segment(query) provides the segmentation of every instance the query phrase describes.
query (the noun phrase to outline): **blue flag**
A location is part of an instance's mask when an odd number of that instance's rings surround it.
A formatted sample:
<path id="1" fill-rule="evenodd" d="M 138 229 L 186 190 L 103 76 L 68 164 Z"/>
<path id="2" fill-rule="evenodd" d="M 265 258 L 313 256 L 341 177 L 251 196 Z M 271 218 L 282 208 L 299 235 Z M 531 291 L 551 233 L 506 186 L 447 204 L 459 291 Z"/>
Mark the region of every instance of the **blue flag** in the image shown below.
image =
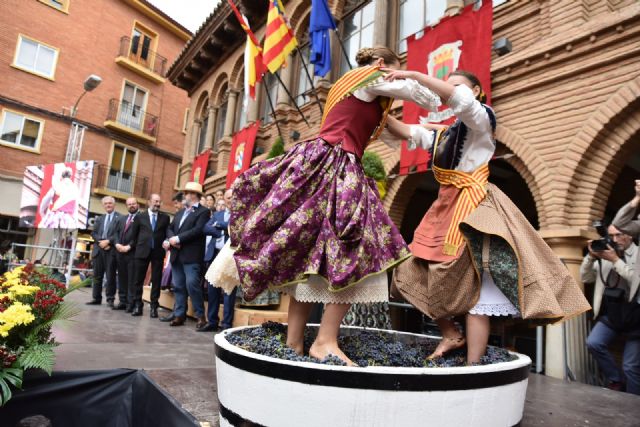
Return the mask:
<path id="1" fill-rule="evenodd" d="M 331 70 L 331 57 L 329 29 L 336 30 L 336 25 L 326 0 L 312 0 L 312 4 L 309 29 L 310 33 L 310 62 L 315 65 L 314 75 L 323 77 Z"/>

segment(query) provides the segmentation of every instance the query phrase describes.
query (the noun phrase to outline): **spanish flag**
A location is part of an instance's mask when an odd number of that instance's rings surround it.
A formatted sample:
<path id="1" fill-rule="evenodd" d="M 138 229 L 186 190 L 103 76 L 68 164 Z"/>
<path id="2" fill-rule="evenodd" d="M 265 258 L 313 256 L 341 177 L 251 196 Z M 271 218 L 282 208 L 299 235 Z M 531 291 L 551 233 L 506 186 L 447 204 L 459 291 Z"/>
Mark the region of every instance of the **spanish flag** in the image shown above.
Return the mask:
<path id="1" fill-rule="evenodd" d="M 244 62 L 245 68 L 245 85 L 249 95 L 253 99 L 255 99 L 255 90 L 257 83 L 261 81 L 262 76 L 266 71 L 265 67 L 263 63 L 262 50 L 256 37 L 250 28 L 247 20 L 245 16 L 241 14 L 232 0 L 227 1 L 234 12 L 241 26 L 247 35 L 247 39 Z"/>
<path id="2" fill-rule="evenodd" d="M 284 14 L 284 9 L 281 0 L 270 0 L 263 52 L 264 52 L 263 59 L 264 63 L 271 73 L 275 73 L 280 67 L 286 63 L 286 57 L 297 47 L 297 41 L 290 27 L 289 27 Z"/>

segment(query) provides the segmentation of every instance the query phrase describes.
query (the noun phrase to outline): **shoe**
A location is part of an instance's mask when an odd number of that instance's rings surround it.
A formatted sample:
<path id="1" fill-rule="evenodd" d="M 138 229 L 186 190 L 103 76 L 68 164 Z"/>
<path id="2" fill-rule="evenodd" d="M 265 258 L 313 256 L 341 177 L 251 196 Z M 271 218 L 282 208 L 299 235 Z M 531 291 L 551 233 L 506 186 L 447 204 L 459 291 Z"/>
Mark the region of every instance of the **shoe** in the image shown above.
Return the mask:
<path id="1" fill-rule="evenodd" d="M 184 325 L 186 319 L 183 317 L 175 317 L 170 323 L 169 325 L 173 327 L 174 326 L 180 326 Z"/>
<path id="2" fill-rule="evenodd" d="M 125 312 L 128 313 L 132 313 L 134 308 L 134 305 L 132 304 L 127 304 L 126 307 Z"/>
<path id="3" fill-rule="evenodd" d="M 443 337 L 436 349 L 431 355 L 427 357 L 427 360 L 432 360 L 443 357 L 448 353 L 454 350 L 460 349 L 466 345 L 466 340 L 464 336 L 460 336 L 455 338 L 449 338 Z"/>
<path id="4" fill-rule="evenodd" d="M 158 307 L 154 306 L 153 305 L 150 309 L 150 317 L 153 318 L 158 318 Z"/>
<path id="5" fill-rule="evenodd" d="M 120 304 L 114 305 L 113 304 L 112 309 L 115 310 L 125 310 L 127 308 L 127 304 L 122 302 L 118 303 Z"/>
<path id="6" fill-rule="evenodd" d="M 172 321 L 177 318 L 172 314 L 169 315 L 164 317 L 161 317 L 158 319 L 162 322 L 172 322 Z"/>
<path id="7" fill-rule="evenodd" d="M 87 305 L 101 305 L 101 300 L 96 300 L 94 299 L 90 301 L 85 303 Z"/>
<path id="8" fill-rule="evenodd" d="M 114 302 L 112 301 L 107 301 L 107 307 L 112 308 L 113 310 L 114 306 Z"/>
<path id="9" fill-rule="evenodd" d="M 207 325 L 207 321 L 205 317 L 204 316 L 200 316 L 198 319 L 196 326 L 196 330 L 204 327 Z"/>
<path id="10" fill-rule="evenodd" d="M 196 331 L 199 332 L 208 332 L 217 331 L 218 329 L 218 327 L 214 325 L 208 323 L 203 326 L 198 328 L 199 327 L 196 327 Z"/>
<path id="11" fill-rule="evenodd" d="M 133 310 L 131 314 L 133 315 L 131 316 L 142 316 L 143 312 L 143 310 L 142 305 L 136 305 Z"/>

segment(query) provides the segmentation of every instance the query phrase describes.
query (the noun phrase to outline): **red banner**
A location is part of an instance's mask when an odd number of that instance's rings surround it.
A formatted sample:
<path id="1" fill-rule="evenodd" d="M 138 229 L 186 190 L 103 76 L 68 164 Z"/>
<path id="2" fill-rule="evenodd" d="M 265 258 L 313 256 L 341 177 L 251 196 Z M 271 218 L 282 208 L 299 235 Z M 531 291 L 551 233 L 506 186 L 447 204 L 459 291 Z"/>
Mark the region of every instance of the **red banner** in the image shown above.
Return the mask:
<path id="1" fill-rule="evenodd" d="M 256 122 L 244 128 L 233 135 L 226 185 L 229 189 L 235 178 L 250 167 L 257 132 L 260 126 L 260 121 L 256 121 Z"/>
<path id="2" fill-rule="evenodd" d="M 193 161 L 192 169 L 190 178 L 190 182 L 197 182 L 203 185 L 207 175 L 208 166 L 211 150 L 206 150 L 206 151 L 195 157 Z"/>
<path id="3" fill-rule="evenodd" d="M 467 6 L 459 15 L 443 18 L 437 26 L 425 28 L 423 36 L 418 39 L 413 36 L 408 39 L 407 69 L 414 70 L 445 80 L 451 72 L 459 69 L 472 72 L 478 77 L 487 96 L 487 103 L 490 103 L 490 75 L 492 32 L 492 1 L 485 1 L 479 10 L 473 10 L 474 5 Z M 453 111 L 444 104 L 438 112 L 429 112 L 410 102 L 405 102 L 403 112 L 404 123 L 414 124 L 419 123 L 441 123 L 448 124 L 452 122 Z M 402 145 L 399 174 L 405 175 L 414 168 L 418 171 L 426 171 L 430 153 L 419 148 L 410 152 L 404 141 Z"/>

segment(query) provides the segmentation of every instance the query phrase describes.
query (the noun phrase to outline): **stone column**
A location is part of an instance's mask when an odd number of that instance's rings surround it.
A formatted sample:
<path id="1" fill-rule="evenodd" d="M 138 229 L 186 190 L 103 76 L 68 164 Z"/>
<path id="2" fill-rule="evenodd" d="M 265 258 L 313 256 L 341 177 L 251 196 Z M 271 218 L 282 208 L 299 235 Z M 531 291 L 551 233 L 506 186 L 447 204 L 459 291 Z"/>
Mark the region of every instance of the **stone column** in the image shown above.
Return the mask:
<path id="1" fill-rule="evenodd" d="M 256 98 L 255 100 L 249 97 L 248 105 L 248 109 L 247 122 L 249 123 L 254 122 L 258 120 L 259 114 L 259 101 L 260 97 L 256 93 Z"/>
<path id="2" fill-rule="evenodd" d="M 194 121 L 194 123 L 192 127 L 191 142 L 191 156 L 197 155 L 199 137 L 202 124 L 200 121 Z M 190 162 L 190 159 L 186 159 L 189 160 Z"/>
<path id="3" fill-rule="evenodd" d="M 214 132 L 215 124 L 217 116 L 218 109 L 214 107 L 209 107 L 208 115 L 208 119 L 206 132 L 205 143 L 206 147 L 213 148 L 214 142 Z"/>
<path id="4" fill-rule="evenodd" d="M 445 16 L 450 16 L 454 14 L 459 12 L 459 10 L 463 8 L 465 4 L 464 0 L 447 0 L 447 5 L 445 11 Z"/>
<path id="5" fill-rule="evenodd" d="M 588 355 L 586 347 L 587 328 L 585 315 L 583 314 L 558 325 L 551 325 L 546 327 L 545 350 L 545 374 L 562 380 L 570 372 L 577 381 L 586 382 L 587 378 L 587 361 Z M 570 228 L 563 229 L 541 230 L 540 234 L 555 253 L 561 259 L 584 292 L 583 284 L 580 279 L 579 269 L 583 258 L 582 252 L 587 240 L 594 237 L 586 229 Z"/>
<path id="6" fill-rule="evenodd" d="M 280 78 L 289 91 L 294 95 L 292 88 L 292 80 L 293 74 L 292 69 L 295 62 L 292 56 L 290 56 L 286 67 L 280 69 Z M 282 86 L 278 80 L 278 90 L 276 102 L 276 110 L 280 109 L 280 105 L 285 106 L 291 105 L 291 101 L 284 88 Z"/>
<path id="7" fill-rule="evenodd" d="M 228 97 L 227 110 L 224 125 L 224 136 L 231 136 L 233 132 L 234 118 L 235 120 L 236 105 L 238 96 L 238 92 L 234 90 L 230 90 Z"/>
<path id="8" fill-rule="evenodd" d="M 390 39 L 389 34 L 390 22 L 389 15 L 390 17 L 389 0 L 377 0 L 375 7 L 374 24 L 373 46 L 388 46 L 388 45 Z"/>

